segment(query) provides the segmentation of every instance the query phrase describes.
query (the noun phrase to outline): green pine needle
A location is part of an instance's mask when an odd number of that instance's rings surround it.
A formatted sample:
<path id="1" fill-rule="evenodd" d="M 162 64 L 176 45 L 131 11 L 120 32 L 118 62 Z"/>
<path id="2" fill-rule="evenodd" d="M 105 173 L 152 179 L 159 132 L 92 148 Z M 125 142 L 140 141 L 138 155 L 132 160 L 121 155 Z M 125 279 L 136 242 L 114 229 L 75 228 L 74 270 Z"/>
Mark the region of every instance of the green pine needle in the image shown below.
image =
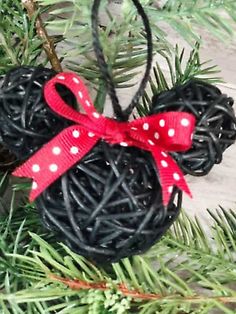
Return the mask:
<path id="1" fill-rule="evenodd" d="M 20 0 L 0 0 L 0 75 L 5 73 L 13 67 L 21 65 L 33 65 L 42 63 L 46 63 L 43 59 L 39 60 L 42 54 L 42 44 L 36 35 L 34 26 L 35 24 L 35 20 L 29 21 L 27 14 L 23 8 Z"/>

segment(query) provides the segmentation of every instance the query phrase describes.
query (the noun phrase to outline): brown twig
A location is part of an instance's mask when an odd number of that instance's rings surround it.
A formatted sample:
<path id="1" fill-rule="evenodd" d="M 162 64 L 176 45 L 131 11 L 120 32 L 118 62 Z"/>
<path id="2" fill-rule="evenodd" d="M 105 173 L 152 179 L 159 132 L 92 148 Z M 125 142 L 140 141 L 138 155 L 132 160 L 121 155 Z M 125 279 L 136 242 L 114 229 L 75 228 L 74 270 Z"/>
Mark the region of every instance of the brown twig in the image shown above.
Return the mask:
<path id="1" fill-rule="evenodd" d="M 119 284 L 118 289 L 124 296 L 126 296 L 130 297 L 134 299 L 149 300 L 156 300 L 162 298 L 162 296 L 157 294 L 151 294 L 143 293 L 137 290 L 129 290 L 125 284 Z"/>
<path id="2" fill-rule="evenodd" d="M 94 283 L 90 283 L 78 280 L 74 280 L 60 277 L 50 273 L 49 278 L 53 280 L 53 281 L 57 281 L 63 283 L 73 290 L 81 290 L 81 289 L 85 290 L 94 289 L 98 290 L 105 291 L 109 289 L 106 282 Z M 129 290 L 125 284 L 120 284 L 117 286 L 117 290 L 119 291 L 125 296 L 131 297 L 135 299 L 150 300 L 156 300 L 158 296 L 159 295 L 153 294 L 145 294 L 135 290 Z"/>
<path id="3" fill-rule="evenodd" d="M 84 289 L 82 290 L 94 289 L 103 290 L 103 291 L 107 290 L 106 284 L 105 282 L 95 283 L 90 283 L 78 280 L 74 280 L 60 277 L 50 273 L 49 278 L 53 280 L 53 281 L 57 281 L 63 283 L 73 290 L 79 290 Z"/>
<path id="4" fill-rule="evenodd" d="M 186 302 L 195 304 L 199 304 L 199 303 L 212 301 L 219 302 L 225 304 L 236 303 L 236 296 L 221 296 L 217 297 L 205 296 L 196 296 L 182 297 L 179 295 L 168 295 L 168 296 L 157 294 L 151 294 L 143 293 L 137 290 L 129 290 L 125 284 L 120 284 L 115 288 L 125 296 L 130 297 L 134 299 L 149 300 L 167 300 L 171 301 L 177 300 L 181 300 L 182 302 Z M 96 283 L 90 283 L 78 280 L 74 280 L 60 277 L 50 273 L 49 278 L 54 281 L 60 282 L 64 284 L 70 288 L 74 290 L 86 290 L 93 289 L 103 291 L 110 290 L 109 286 L 104 282 Z"/>
<path id="5" fill-rule="evenodd" d="M 58 72 L 62 72 L 62 67 L 58 57 L 56 53 L 54 45 L 54 41 L 51 39 L 46 30 L 44 27 L 43 22 L 40 16 L 41 15 L 38 15 L 35 22 L 36 26 L 36 30 L 38 35 L 41 39 L 43 43 L 43 47 L 51 64 L 53 69 Z M 29 18 L 31 19 L 35 16 L 37 9 L 36 5 L 33 0 L 22 0 L 23 5 L 27 11 Z"/>

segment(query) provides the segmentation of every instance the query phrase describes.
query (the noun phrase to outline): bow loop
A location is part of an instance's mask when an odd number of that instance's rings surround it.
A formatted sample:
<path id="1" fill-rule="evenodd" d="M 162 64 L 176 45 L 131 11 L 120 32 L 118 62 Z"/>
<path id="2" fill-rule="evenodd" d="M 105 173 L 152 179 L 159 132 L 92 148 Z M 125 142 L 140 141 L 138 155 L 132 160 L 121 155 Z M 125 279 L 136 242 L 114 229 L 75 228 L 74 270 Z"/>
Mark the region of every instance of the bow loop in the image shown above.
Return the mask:
<path id="1" fill-rule="evenodd" d="M 13 175 L 21 177 L 28 177 L 33 179 L 33 187 L 30 199 L 33 200 L 45 190 L 50 185 L 87 154 L 100 139 L 104 140 L 111 144 L 119 144 L 122 146 L 132 146 L 149 151 L 155 160 L 159 173 L 163 196 L 163 202 L 166 206 L 169 201 L 174 185 L 177 186 L 188 194 L 191 194 L 180 169 L 168 152 L 188 150 L 191 146 L 195 120 L 194 116 L 187 113 L 176 112 L 172 112 L 157 114 L 138 119 L 131 122 L 120 122 L 113 119 L 107 118 L 97 112 L 94 107 L 84 84 L 80 78 L 73 73 L 60 73 L 45 85 L 45 98 L 49 106 L 58 114 L 75 122 L 76 124 L 64 130 L 37 152 L 25 163 L 16 170 Z M 56 84 L 62 84 L 71 90 L 86 113 L 84 114 L 76 111 L 63 101 L 56 89 Z"/>

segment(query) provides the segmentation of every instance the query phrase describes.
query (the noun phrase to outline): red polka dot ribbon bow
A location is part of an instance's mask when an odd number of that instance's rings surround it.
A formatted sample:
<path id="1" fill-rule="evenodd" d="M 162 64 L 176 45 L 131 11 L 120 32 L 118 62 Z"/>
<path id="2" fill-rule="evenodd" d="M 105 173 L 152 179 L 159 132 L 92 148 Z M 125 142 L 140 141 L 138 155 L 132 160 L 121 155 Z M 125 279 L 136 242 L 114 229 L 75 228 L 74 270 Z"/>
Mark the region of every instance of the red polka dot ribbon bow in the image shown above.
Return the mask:
<path id="1" fill-rule="evenodd" d="M 30 196 L 31 201 L 38 197 L 43 191 L 70 168 L 84 157 L 101 139 L 111 144 L 118 144 L 122 146 L 133 146 L 150 152 L 155 160 L 158 171 L 163 192 L 163 202 L 166 206 L 169 201 L 174 184 L 191 196 L 190 191 L 185 181 L 183 174 L 176 163 L 167 152 L 184 151 L 190 148 L 192 143 L 192 136 L 195 125 L 195 118 L 191 114 L 180 112 L 171 112 L 152 115 L 129 122 L 119 122 L 114 119 L 108 118 L 96 112 L 88 93 L 87 89 L 81 79 L 73 73 L 60 73 L 48 82 L 45 86 L 44 90 L 45 98 L 49 106 L 58 114 L 76 123 L 76 124 L 67 128 L 45 145 L 12 174 L 21 177 L 28 177 L 33 179 L 32 190 Z M 56 84 L 63 84 L 73 92 L 80 104 L 85 110 L 86 114 L 78 112 L 73 109 L 62 100 L 56 89 Z"/>

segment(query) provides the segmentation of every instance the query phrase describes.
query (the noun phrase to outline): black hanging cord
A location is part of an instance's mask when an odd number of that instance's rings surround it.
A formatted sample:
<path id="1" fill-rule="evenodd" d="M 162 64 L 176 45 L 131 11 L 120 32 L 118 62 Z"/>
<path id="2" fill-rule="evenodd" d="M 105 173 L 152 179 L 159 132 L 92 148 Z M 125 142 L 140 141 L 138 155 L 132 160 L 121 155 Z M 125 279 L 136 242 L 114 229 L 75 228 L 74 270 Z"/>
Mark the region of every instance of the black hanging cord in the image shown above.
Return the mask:
<path id="1" fill-rule="evenodd" d="M 152 41 L 152 34 L 150 24 L 147 16 L 142 6 L 138 0 L 132 0 L 137 10 L 143 21 L 147 39 L 147 61 L 145 73 L 140 85 L 129 106 L 123 111 L 120 105 L 116 92 L 114 83 L 103 53 L 103 50 L 99 39 L 98 14 L 100 4 L 102 0 L 94 0 L 92 11 L 92 27 L 93 43 L 94 49 L 100 69 L 107 85 L 108 92 L 111 99 L 114 112 L 117 119 L 124 121 L 128 120 L 129 117 L 133 110 L 137 105 L 141 96 L 143 95 L 147 82 L 148 82 L 152 65 L 153 46 Z"/>
<path id="2" fill-rule="evenodd" d="M 99 26 L 98 16 L 99 8 L 101 0 L 94 0 L 93 6 L 92 9 L 92 31 L 93 41 L 94 51 L 96 55 L 98 63 L 99 66 L 107 86 L 108 92 L 111 99 L 114 112 L 115 116 L 120 120 L 124 120 L 124 115 L 117 96 L 113 80 L 104 56 L 103 51 L 99 38 L 99 29 L 98 24 Z"/>
<path id="3" fill-rule="evenodd" d="M 149 79 L 152 66 L 153 52 L 152 33 L 150 25 L 149 20 L 142 6 L 138 0 L 132 0 L 137 9 L 137 10 L 143 21 L 144 27 L 146 33 L 147 43 L 147 61 L 145 73 L 143 78 L 138 89 L 138 90 L 134 96 L 130 104 L 124 111 L 125 116 L 128 118 L 132 112 L 133 110 L 137 105 L 139 101 L 140 97 L 142 97 Z"/>

